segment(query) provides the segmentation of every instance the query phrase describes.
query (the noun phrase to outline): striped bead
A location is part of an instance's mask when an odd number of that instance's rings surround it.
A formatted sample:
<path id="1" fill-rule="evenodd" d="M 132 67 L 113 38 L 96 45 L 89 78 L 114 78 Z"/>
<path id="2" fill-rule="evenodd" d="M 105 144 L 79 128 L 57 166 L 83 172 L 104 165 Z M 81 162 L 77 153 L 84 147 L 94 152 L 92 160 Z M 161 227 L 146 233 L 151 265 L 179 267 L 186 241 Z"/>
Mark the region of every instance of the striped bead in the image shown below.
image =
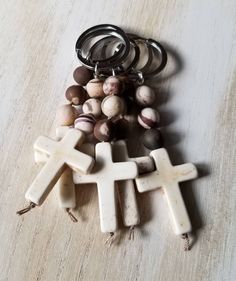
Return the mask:
<path id="1" fill-rule="evenodd" d="M 80 130 L 84 132 L 85 133 L 89 134 L 93 132 L 96 121 L 93 115 L 91 114 L 82 114 L 75 120 L 74 125 L 75 128 Z"/>
<path id="2" fill-rule="evenodd" d="M 160 121 L 160 117 L 159 113 L 155 110 L 151 108 L 144 108 L 140 113 L 138 116 L 138 121 L 140 125 L 146 129 L 148 129 L 152 128 L 157 127 L 157 126 Z"/>
<path id="3" fill-rule="evenodd" d="M 95 116 L 93 117 L 99 117 L 101 114 L 101 101 L 99 99 L 93 98 L 91 98 L 87 100 L 83 105 L 83 112 L 86 114 L 91 114 Z"/>

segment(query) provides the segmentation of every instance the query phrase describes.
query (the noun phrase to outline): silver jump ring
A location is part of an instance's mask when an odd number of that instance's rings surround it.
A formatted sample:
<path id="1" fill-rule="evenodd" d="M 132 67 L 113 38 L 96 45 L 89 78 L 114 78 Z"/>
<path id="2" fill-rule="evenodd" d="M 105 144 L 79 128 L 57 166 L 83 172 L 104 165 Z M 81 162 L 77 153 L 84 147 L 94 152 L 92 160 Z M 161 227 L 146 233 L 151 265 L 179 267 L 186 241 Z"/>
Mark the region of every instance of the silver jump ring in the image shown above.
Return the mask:
<path id="1" fill-rule="evenodd" d="M 91 48 L 89 53 L 89 57 L 86 58 L 89 59 L 93 58 L 93 55 L 96 50 L 100 48 L 101 44 L 105 42 L 101 50 L 101 53 L 102 59 L 98 61 L 100 61 L 104 60 L 106 56 L 106 50 L 110 43 L 111 44 L 115 38 L 114 36 L 110 36 L 103 38 L 96 42 Z M 119 70 L 123 72 L 128 72 L 132 69 L 135 68 L 138 63 L 140 56 L 140 50 L 136 43 L 133 39 L 129 39 L 132 47 L 132 49 L 134 52 L 134 56 L 132 60 L 128 66 L 126 67 L 125 67 L 121 64 L 117 69 L 119 73 Z M 121 42 L 120 44 L 116 49 L 114 55 L 112 56 L 113 58 L 116 54 L 120 54 L 121 52 L 125 47 Z M 131 48 L 130 51 L 131 53 Z"/>
<path id="2" fill-rule="evenodd" d="M 150 72 L 146 72 L 146 68 L 147 70 L 150 66 L 153 55 L 150 51 L 149 53 L 149 57 L 147 62 L 145 66 L 140 70 L 138 70 L 143 72 L 143 78 L 146 79 L 150 78 L 159 74 L 165 67 L 167 63 L 167 53 L 164 47 L 158 42 L 152 39 L 147 39 L 139 37 L 133 34 L 129 34 L 127 35 L 137 42 L 145 44 L 149 50 L 151 49 L 152 51 L 157 53 L 160 57 L 160 64 L 158 64 L 154 70 Z"/>
<path id="3" fill-rule="evenodd" d="M 115 59 L 114 56 L 113 56 L 104 60 L 99 61 L 99 67 L 101 71 L 109 69 L 113 67 L 114 68 L 120 65 L 127 57 L 129 53 L 130 49 L 130 42 L 126 34 L 118 27 L 113 25 L 103 24 L 102 25 L 98 25 L 91 28 L 82 33 L 82 34 L 78 39 L 76 43 L 76 51 L 78 58 L 83 65 L 92 70 L 94 70 L 97 61 L 92 61 L 83 56 L 83 48 L 85 43 L 96 36 L 107 35 L 111 35 L 121 40 L 125 46 L 124 51 L 120 53 L 115 55 Z"/>
<path id="4" fill-rule="evenodd" d="M 116 52 L 111 57 L 107 58 L 106 55 L 106 50 L 108 46 L 112 44 L 115 38 L 114 36 L 108 36 L 99 40 L 91 47 L 87 56 L 86 59 L 93 62 L 94 61 L 99 62 L 104 61 L 102 62 L 115 60 L 118 58 L 123 54 L 125 47 L 125 45 L 121 43 L 120 44 L 120 45 Z M 96 59 L 96 60 L 92 57 L 94 57 L 94 53 L 101 47 L 99 46 L 103 43 L 105 43 L 103 47 L 101 49 L 101 59 Z"/>
<path id="5" fill-rule="evenodd" d="M 161 61 L 160 59 L 160 64 L 152 71 L 148 73 L 144 73 L 144 79 L 147 79 L 157 75 L 164 69 L 167 63 L 167 53 L 163 46 L 158 42 L 152 39 L 147 39 L 146 41 L 145 39 L 145 44 L 153 49 L 154 52 L 156 52 L 160 55 Z"/>
<path id="6" fill-rule="evenodd" d="M 139 84 L 143 84 L 144 80 L 150 78 L 159 74 L 163 70 L 166 65 L 167 61 L 167 54 L 163 46 L 158 42 L 152 39 L 145 39 L 132 34 L 128 34 L 131 45 L 135 48 L 135 56 L 133 60 L 130 65 L 126 68 L 121 68 L 122 71 L 127 73 L 129 72 L 130 79 L 137 80 Z M 140 49 L 137 43 L 141 43 L 146 45 L 148 49 L 148 59 L 146 64 L 140 69 L 136 69 L 137 64 L 139 60 L 140 54 Z M 109 43 L 112 43 L 112 39 L 116 37 L 112 36 L 110 36 L 101 39 L 94 44 L 91 49 L 92 49 L 90 53 L 91 57 L 93 56 L 93 52 L 106 40 L 109 42 L 102 47 L 102 59 L 106 58 L 105 57 L 105 53 Z M 152 63 L 153 57 L 155 53 L 160 57 L 160 64 L 157 65 L 154 70 L 147 72 Z M 120 53 L 125 46 L 121 43 L 116 49 L 115 53 Z"/>

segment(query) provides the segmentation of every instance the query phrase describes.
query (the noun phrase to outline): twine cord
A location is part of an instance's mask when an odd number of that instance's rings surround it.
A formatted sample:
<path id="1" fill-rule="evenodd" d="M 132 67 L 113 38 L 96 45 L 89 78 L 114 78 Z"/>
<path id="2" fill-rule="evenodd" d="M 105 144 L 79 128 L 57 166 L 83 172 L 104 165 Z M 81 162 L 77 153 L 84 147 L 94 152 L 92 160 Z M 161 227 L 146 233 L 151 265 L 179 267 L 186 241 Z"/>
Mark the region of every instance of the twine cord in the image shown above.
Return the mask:
<path id="1" fill-rule="evenodd" d="M 131 226 L 129 229 L 129 240 L 134 240 L 134 234 L 135 226 Z"/>
<path id="2" fill-rule="evenodd" d="M 185 241 L 184 246 L 184 251 L 189 251 L 191 249 L 190 244 L 189 236 L 186 232 L 184 235 L 183 233 L 181 237 L 183 237 L 181 238 L 185 240 L 184 243 Z"/>
<path id="3" fill-rule="evenodd" d="M 36 207 L 36 204 L 32 202 L 31 201 L 27 207 L 16 212 L 16 214 L 21 215 L 22 215 L 28 212 L 32 209 Z"/>
<path id="4" fill-rule="evenodd" d="M 109 247 L 111 246 L 113 242 L 115 237 L 114 232 L 110 232 L 109 235 L 110 236 L 106 239 L 105 244 L 106 245 Z"/>
<path id="5" fill-rule="evenodd" d="M 77 219 L 70 210 L 70 208 L 66 208 L 65 210 L 66 212 L 69 216 L 72 222 L 76 223 L 77 222 L 79 221 Z"/>

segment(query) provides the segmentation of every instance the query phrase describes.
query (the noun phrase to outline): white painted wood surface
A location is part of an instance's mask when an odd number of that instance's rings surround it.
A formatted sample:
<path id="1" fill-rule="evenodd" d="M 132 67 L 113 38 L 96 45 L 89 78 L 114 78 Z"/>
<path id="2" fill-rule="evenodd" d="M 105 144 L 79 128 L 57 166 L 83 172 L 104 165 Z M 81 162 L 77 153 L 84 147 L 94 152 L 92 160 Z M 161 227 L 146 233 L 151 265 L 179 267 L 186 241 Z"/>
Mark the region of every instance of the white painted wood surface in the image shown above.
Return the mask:
<path id="1" fill-rule="evenodd" d="M 1 0 L 0 5 L 0 140 L 0 183 L 0 281 L 27 281 L 38 280 L 49 281 L 67 280 L 164 281 L 194 280 L 221 281 L 231 281 L 236 279 L 236 152 L 235 147 L 236 137 L 236 3 L 232 0 L 215 0 L 201 1 L 189 0 L 131 1 L 123 0 L 55 1 L 31 1 Z M 33 144 L 39 135 L 54 135 L 55 127 L 53 123 L 58 105 L 64 103 L 64 92 L 72 82 L 72 71 L 78 64 L 74 51 L 75 41 L 81 32 L 92 25 L 109 22 L 145 36 L 160 40 L 168 47 L 170 60 L 164 77 L 153 81 L 158 97 L 157 107 L 160 112 L 167 146 L 173 165 L 191 161 L 196 164 L 202 177 L 194 182 L 181 184 L 181 188 L 194 229 L 194 243 L 191 252 L 183 252 L 183 241 L 174 235 L 169 222 L 167 205 L 161 191 L 156 191 L 138 195 L 138 203 L 141 215 L 141 226 L 135 232 L 135 241 L 128 241 L 128 232 L 122 229 L 118 238 L 109 249 L 104 246 L 104 235 L 100 233 L 97 192 L 94 186 L 78 187 L 77 194 L 78 207 L 76 213 L 79 223 L 73 224 L 59 208 L 54 194 L 50 195 L 43 206 L 33 209 L 31 213 L 19 218 L 14 212 L 24 205 L 24 193 L 39 170 L 33 163 Z M 132 156 L 137 156 L 137 146 L 132 145 Z"/>

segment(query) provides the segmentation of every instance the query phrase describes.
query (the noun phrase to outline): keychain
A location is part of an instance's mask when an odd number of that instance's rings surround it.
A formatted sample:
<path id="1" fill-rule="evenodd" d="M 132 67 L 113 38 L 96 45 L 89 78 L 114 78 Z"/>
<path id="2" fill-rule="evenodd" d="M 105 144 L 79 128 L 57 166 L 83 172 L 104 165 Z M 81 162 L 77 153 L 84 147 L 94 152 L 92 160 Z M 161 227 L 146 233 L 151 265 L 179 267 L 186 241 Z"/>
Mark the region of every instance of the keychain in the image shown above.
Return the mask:
<path id="1" fill-rule="evenodd" d="M 191 249 L 188 235 L 191 231 L 191 224 L 179 187 L 179 182 L 190 180 L 197 177 L 196 167 L 190 163 L 176 166 L 172 166 L 167 151 L 163 146 L 163 139 L 160 129 L 160 113 L 152 107 L 156 98 L 154 90 L 147 85 L 147 80 L 160 74 L 167 64 L 167 54 L 163 46 L 158 42 L 152 39 L 145 39 L 133 34 L 126 34 L 123 30 L 116 26 L 108 24 L 102 24 L 90 28 L 81 34 L 76 43 L 76 54 L 82 65 L 76 68 L 73 74 L 73 78 L 77 84 L 67 88 L 65 95 L 68 103 L 59 107 L 57 113 L 57 127 L 55 140 L 43 136 L 38 138 L 34 145 L 36 163 L 40 163 L 44 165 L 24 196 L 30 205 L 17 213 L 21 215 L 38 206 L 42 205 L 55 185 L 58 192 L 59 205 L 66 211 L 73 222 L 78 222 L 72 211 L 76 206 L 75 189 L 77 185 L 87 183 L 97 183 L 101 231 L 109 234 L 106 243 L 110 245 L 114 239 L 114 235 L 118 228 L 117 219 L 118 215 L 117 205 L 119 201 L 123 224 L 130 229 L 129 239 L 134 238 L 134 229 L 140 222 L 139 212 L 136 199 L 136 188 L 141 193 L 160 188 L 164 190 L 170 212 L 175 234 L 180 235 L 185 239 L 185 250 Z M 138 124 L 144 133 L 136 141 L 142 140 L 142 144 L 151 151 L 149 156 L 130 158 L 125 140 L 133 137 L 132 130 Z M 143 50 L 146 50 L 146 62 L 141 66 Z"/>

